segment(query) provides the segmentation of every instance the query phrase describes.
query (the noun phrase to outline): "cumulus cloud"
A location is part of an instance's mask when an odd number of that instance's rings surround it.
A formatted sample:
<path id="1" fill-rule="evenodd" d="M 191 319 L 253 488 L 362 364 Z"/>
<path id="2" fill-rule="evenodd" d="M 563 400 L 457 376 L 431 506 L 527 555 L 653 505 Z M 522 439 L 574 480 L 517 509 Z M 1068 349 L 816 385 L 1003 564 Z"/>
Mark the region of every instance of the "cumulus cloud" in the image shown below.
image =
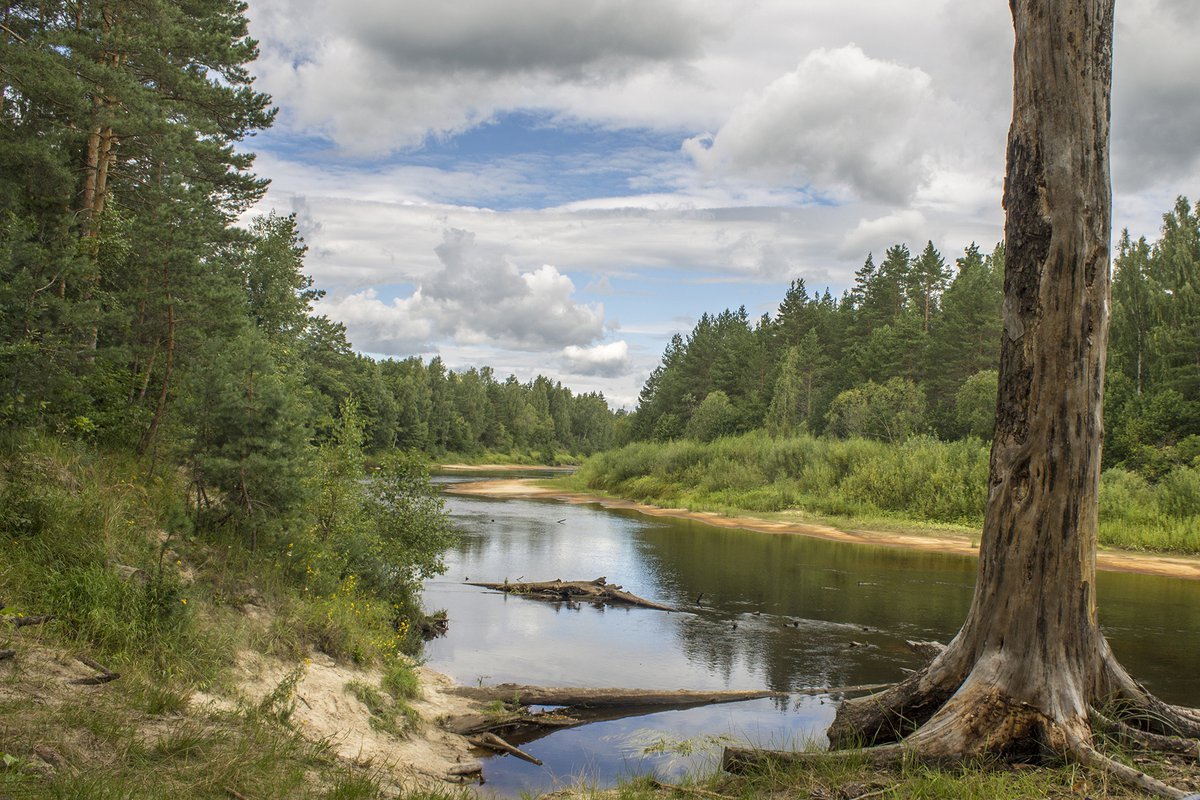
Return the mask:
<path id="1" fill-rule="evenodd" d="M 517 108 L 565 108 L 574 94 L 634 86 L 650 72 L 675 81 L 702 52 L 704 43 L 721 32 L 721 23 L 730 13 L 714 0 L 536 0 L 458 0 L 446 4 L 412 0 L 261 0 L 252 7 L 254 33 L 264 39 L 258 69 L 264 86 L 284 108 L 282 124 L 330 138 L 343 150 L 358 155 L 376 155 L 417 147 L 429 137 L 448 137 L 485 122 L 501 111 Z"/>
<path id="2" fill-rule="evenodd" d="M 610 343 L 597 345 L 590 347 L 568 346 L 562 350 L 561 365 L 567 372 L 578 375 L 598 376 L 611 378 L 628 374 L 633 367 L 627 343 L 623 339 Z"/>
<path id="3" fill-rule="evenodd" d="M 523 273 L 496 250 L 478 244 L 472 232 L 454 229 L 445 232 L 442 244 L 435 249 L 441 267 L 425 278 L 411 295 L 386 302 L 374 288 L 324 299 L 319 310 L 345 323 L 354 345 L 369 352 L 399 354 L 428 351 L 436 339 L 448 338 L 467 344 L 491 343 L 515 349 L 538 349 L 587 344 L 603 335 L 603 306 L 575 303 L 573 282 L 550 264 Z"/>
<path id="4" fill-rule="evenodd" d="M 349 30 L 397 66 L 444 71 L 476 71 L 490 74 L 534 71 L 548 73 L 562 79 L 576 79 L 592 68 L 619 68 L 624 62 L 657 61 L 689 58 L 698 52 L 707 27 L 704 17 L 694 13 L 698 4 L 673 0 L 574 0 L 569 4 L 556 0 L 520 0 L 498 3 L 487 0 L 457 0 L 451 3 L 403 2 L 372 0 L 342 0 L 337 13 L 347 19 Z"/>
<path id="5" fill-rule="evenodd" d="M 899 243 L 914 244 L 934 237 L 929 228 L 929 223 L 921 212 L 909 209 L 872 219 L 862 219 L 847 233 L 838 249 L 838 254 L 847 257 L 863 256 L 868 253 L 880 254 L 889 246 Z"/>
<path id="6" fill-rule="evenodd" d="M 1186 0 L 1131 0 L 1118 6 L 1114 51 L 1112 150 L 1115 182 L 1118 188 L 1137 192 L 1167 180 L 1175 185 L 1175 192 L 1184 192 L 1188 187 L 1179 184 L 1181 176 L 1193 178 L 1200 169 L 1200 80 L 1200 49 L 1195 48 L 1195 36 L 1200 27 L 1200 4 Z"/>
<path id="7" fill-rule="evenodd" d="M 903 202 L 925 181 L 930 168 L 927 138 L 937 103 L 930 76 L 922 70 L 872 58 L 854 45 L 833 50 L 815 49 L 793 71 L 781 76 L 737 110 L 715 136 L 690 138 L 683 146 L 701 168 L 711 173 L 730 173 L 775 183 L 797 183 L 840 194 L 848 191 L 860 197 Z"/>

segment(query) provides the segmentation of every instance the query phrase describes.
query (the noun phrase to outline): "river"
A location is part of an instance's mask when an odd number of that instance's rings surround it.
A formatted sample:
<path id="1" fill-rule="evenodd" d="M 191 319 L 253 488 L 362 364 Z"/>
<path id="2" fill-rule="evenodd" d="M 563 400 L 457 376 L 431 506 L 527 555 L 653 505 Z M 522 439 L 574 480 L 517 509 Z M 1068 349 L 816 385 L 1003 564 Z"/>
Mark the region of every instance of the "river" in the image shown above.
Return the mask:
<path id="1" fill-rule="evenodd" d="M 974 558 L 718 528 L 703 523 L 551 501 L 486 499 L 447 495 L 447 508 L 464 536 L 446 558 L 447 573 L 425 584 L 425 608 L 449 612 L 450 633 L 426 646 L 427 664 L 466 685 L 504 683 L 589 687 L 789 690 L 895 681 L 919 662 L 903 643 L 909 638 L 948 641 L 962 622 L 970 601 L 975 572 Z M 789 700 L 763 700 L 661 713 L 560 731 L 524 747 L 546 763 L 543 768 L 506 756 L 485 759 L 485 789 L 502 798 L 545 791 L 580 782 L 603 787 L 629 775 L 654 772 L 667 781 L 712 769 L 725 742 L 777 747 L 822 743 L 838 697 L 793 697 Z M 1106 571 L 1097 578 L 1101 622 L 1116 654 L 1133 675 L 1168 702 L 1200 706 L 1200 582 Z M 602 576 L 641 596 L 682 609 L 681 613 L 565 605 L 513 597 L 468 586 L 463 581 L 591 579 Z M 441 477 L 442 483 L 469 478 Z"/>

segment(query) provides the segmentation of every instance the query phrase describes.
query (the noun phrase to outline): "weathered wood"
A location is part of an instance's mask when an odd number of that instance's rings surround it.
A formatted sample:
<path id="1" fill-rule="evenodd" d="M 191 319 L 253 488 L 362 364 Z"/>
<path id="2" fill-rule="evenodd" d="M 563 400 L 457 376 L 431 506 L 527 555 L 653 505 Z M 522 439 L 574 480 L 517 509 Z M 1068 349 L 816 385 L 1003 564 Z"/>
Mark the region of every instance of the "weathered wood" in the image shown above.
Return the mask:
<path id="1" fill-rule="evenodd" d="M 77 655 L 77 660 L 101 674 L 92 677 L 75 679 L 68 682 L 73 685 L 87 686 L 92 685 L 101 685 L 110 682 L 119 678 L 120 674 L 112 671 L 98 662 L 85 655 Z"/>
<path id="2" fill-rule="evenodd" d="M 678 611 L 678 609 L 643 598 L 626 591 L 619 585 L 607 583 L 606 578 L 601 577 L 591 581 L 564 581 L 557 579 L 553 581 L 531 582 L 465 582 L 469 585 L 537 599 L 556 601 L 581 601 L 611 604 L 621 604 L 670 612 Z"/>
<path id="3" fill-rule="evenodd" d="M 814 687 L 798 689 L 791 692 L 793 694 L 810 696 L 823 695 L 869 693 L 891 688 L 894 683 L 883 683 L 879 684 L 864 684 L 827 687 Z"/>
<path id="4" fill-rule="evenodd" d="M 450 717 L 441 726 L 449 732 L 467 736 L 500 730 L 520 729 L 525 731 L 543 729 L 549 731 L 581 725 L 586 721 L 572 716 L 546 713 L 534 714 L 523 711 L 517 711 L 508 713 L 494 714 L 475 713 Z"/>
<path id="5" fill-rule="evenodd" d="M 477 761 L 465 762 L 451 766 L 447 771 L 448 776 L 461 777 L 476 775 L 482 772 L 483 767 L 481 763 Z"/>
<path id="6" fill-rule="evenodd" d="M 541 760 L 510 744 L 492 732 L 485 732 L 478 736 L 468 737 L 468 741 L 474 746 L 512 755 L 516 757 L 539 766 L 544 765 Z"/>
<path id="7" fill-rule="evenodd" d="M 592 689 L 531 686 L 512 684 L 501 684 L 488 687 L 456 687 L 451 690 L 454 694 L 485 702 L 497 700 L 522 705 L 564 706 L 573 709 L 636 707 L 666 707 L 736 702 L 754 699 L 787 697 L 788 693 L 765 690 L 741 691 L 652 690 L 608 688 Z"/>
<path id="8" fill-rule="evenodd" d="M 927 663 L 931 661 L 939 655 L 946 649 L 946 645 L 933 641 L 906 640 L 905 644 L 911 650 L 918 655 L 923 657 Z"/>

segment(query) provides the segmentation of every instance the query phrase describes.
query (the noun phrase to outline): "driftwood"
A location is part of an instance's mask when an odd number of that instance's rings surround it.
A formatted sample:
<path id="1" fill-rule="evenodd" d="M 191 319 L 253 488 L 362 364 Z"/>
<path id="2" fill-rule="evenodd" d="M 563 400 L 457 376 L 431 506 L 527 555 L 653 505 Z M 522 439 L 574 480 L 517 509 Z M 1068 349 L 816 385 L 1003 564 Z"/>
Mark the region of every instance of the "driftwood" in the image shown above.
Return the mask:
<path id="1" fill-rule="evenodd" d="M 511 755 L 539 766 L 544 764 L 541 760 L 512 745 L 493 733 L 487 732 L 475 737 L 468 737 L 468 742 L 477 747 Z"/>
<path id="2" fill-rule="evenodd" d="M 454 694 L 485 702 L 498 700 L 519 705 L 563 706 L 577 709 L 690 706 L 788 696 L 787 692 L 763 691 L 715 691 L 616 689 L 609 688 L 597 689 L 564 688 L 501 684 L 488 687 L 456 687 L 451 690 Z"/>
<path id="3" fill-rule="evenodd" d="M 447 775 L 458 777 L 464 777 L 476 775 L 482 772 L 483 767 L 481 763 L 477 761 L 471 761 L 451 766 L 447 771 Z"/>
<path id="4" fill-rule="evenodd" d="M 74 685 L 101 685 L 110 682 L 119 678 L 121 674 L 113 672 L 89 657 L 84 655 L 79 655 L 77 660 L 100 673 L 92 677 L 75 679 L 69 682 Z"/>
<path id="5" fill-rule="evenodd" d="M 456 687 L 452 692 L 479 701 L 505 703 L 505 710 L 494 714 L 479 713 L 457 716 L 446 721 L 442 726 L 451 732 L 467 736 L 501 732 L 507 742 L 519 745 L 535 741 L 557 730 L 595 722 L 629 718 L 657 713 L 666 710 L 680 710 L 713 704 L 764 698 L 786 697 L 787 693 L 765 691 L 717 692 L 610 689 L 570 689 L 503 684 L 493 687 Z M 532 713 L 527 706 L 563 706 L 554 712 Z"/>
<path id="6" fill-rule="evenodd" d="M 448 632 L 449 628 L 449 618 L 443 613 L 423 617 L 419 624 L 419 629 L 423 640 L 427 641 L 445 636 Z"/>
<path id="7" fill-rule="evenodd" d="M 580 601 L 614 605 L 627 605 L 671 612 L 678 609 L 645 599 L 623 590 L 621 586 L 614 584 L 608 584 L 604 576 L 591 581 L 565 581 L 559 580 L 540 582 L 467 582 L 467 585 L 475 586 L 538 599 L 569 602 Z"/>

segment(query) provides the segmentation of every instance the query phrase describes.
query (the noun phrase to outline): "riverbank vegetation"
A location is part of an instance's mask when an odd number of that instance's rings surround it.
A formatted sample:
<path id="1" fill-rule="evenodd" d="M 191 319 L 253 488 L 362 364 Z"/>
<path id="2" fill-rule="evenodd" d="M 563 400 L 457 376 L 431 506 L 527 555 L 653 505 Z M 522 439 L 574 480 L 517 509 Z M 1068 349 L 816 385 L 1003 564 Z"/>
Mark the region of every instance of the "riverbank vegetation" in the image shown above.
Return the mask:
<path id="1" fill-rule="evenodd" d="M 827 291 L 811 296 L 803 280 L 793 281 L 776 314 L 752 322 L 744 309 L 703 316 L 688 337 L 675 336 L 645 386 L 627 427 L 635 443 L 589 459 L 573 485 L 655 504 L 735 513 L 798 510 L 824 517 L 980 526 L 986 497 L 987 455 L 996 400 L 1004 251 L 999 245 L 986 255 L 973 244 L 950 267 L 931 241 L 917 256 L 901 243 L 889 248 L 878 265 L 868 255 L 852 289 L 837 299 Z M 1196 334 L 1200 327 L 1200 208 L 1181 197 L 1166 215 L 1157 242 L 1122 234 L 1114 264 L 1113 313 L 1107 378 L 1101 542 L 1114 547 L 1200 553 L 1200 366 Z"/>
<path id="2" fill-rule="evenodd" d="M 980 528 L 986 496 L 989 444 L 972 438 L 947 443 L 925 435 L 893 443 L 861 438 L 841 439 L 800 434 L 781 438 L 758 431 L 708 442 L 683 439 L 671 442 L 641 442 L 591 457 L 568 482 L 574 488 L 601 492 L 655 505 L 734 514 L 798 511 L 850 525 L 928 523 Z M 1175 466 L 1157 481 L 1118 466 L 1103 472 L 1101 487 L 1101 544 L 1114 547 L 1200 554 L 1200 467 Z"/>
<path id="3" fill-rule="evenodd" d="M 628 426 L 635 441 L 667 441 L 684 438 L 706 441 L 759 429 L 783 437 L 797 433 L 898 442 L 913 436 L 934 436 L 944 441 L 991 437 L 999 353 L 1004 250 L 1000 244 L 986 254 L 973 243 L 950 265 L 931 241 L 916 256 L 902 243 L 889 248 L 878 265 L 869 254 L 851 289 L 837 299 L 827 290 L 811 294 L 803 279 L 793 281 L 775 315 L 752 320 L 744 309 L 703 315 L 688 336 L 675 336 L 644 387 Z M 1157 482 L 1177 466 L 1192 466 L 1200 452 L 1200 343 L 1200 207 L 1181 197 L 1165 216 L 1157 242 L 1122 233 L 1114 262 L 1113 309 L 1107 377 L 1105 467 L 1122 467 Z"/>
<path id="4" fill-rule="evenodd" d="M 419 453 L 452 443 L 435 437 L 400 442 L 389 402 L 418 370 L 446 429 L 457 428 L 454 387 L 470 383 L 434 363 L 378 363 L 354 354 L 341 326 L 313 311 L 320 294 L 303 270 L 304 249 L 294 218 L 271 214 L 238 224 L 267 188 L 240 143 L 272 122 L 270 98 L 253 90 L 248 65 L 257 53 L 240 2 L 179 3 L 8 3 L 2 15 L 0 90 L 0 652 L 0 795 L 30 797 L 374 797 L 381 777 L 304 738 L 291 716 L 295 680 L 281 682 L 263 704 L 224 712 L 190 711 L 192 697 L 229 688 L 231 668 L 247 650 L 293 664 L 299 677 L 311 653 L 382 671 L 380 694 L 400 725 L 424 615 L 417 598 L 422 579 L 441 570 L 441 554 L 455 537 Z M 516 411 L 544 429 L 534 445 L 552 447 L 551 407 L 577 399 L 543 378 L 506 389 Z"/>

